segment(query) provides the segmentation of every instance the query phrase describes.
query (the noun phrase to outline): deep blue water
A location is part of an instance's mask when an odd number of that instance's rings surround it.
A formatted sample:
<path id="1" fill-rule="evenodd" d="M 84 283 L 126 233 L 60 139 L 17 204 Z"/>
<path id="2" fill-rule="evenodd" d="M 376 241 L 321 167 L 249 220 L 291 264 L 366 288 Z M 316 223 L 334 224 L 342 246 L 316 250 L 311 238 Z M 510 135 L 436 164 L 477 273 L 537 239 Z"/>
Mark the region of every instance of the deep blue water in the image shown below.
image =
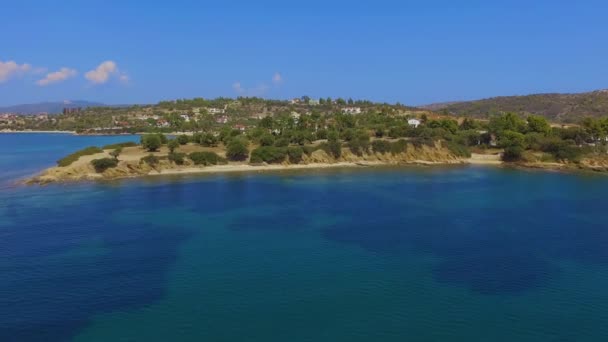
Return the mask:
<path id="1" fill-rule="evenodd" d="M 608 216 L 607 209 L 608 176 L 535 172 L 491 168 L 457 167 L 453 168 L 391 168 L 176 177 L 38 187 L 5 186 L 0 193 L 0 341 L 183 341 L 608 341 Z M 0 169 L 13 179 L 50 164 L 70 150 L 107 143 L 99 138 L 45 135 L 0 137 Z"/>

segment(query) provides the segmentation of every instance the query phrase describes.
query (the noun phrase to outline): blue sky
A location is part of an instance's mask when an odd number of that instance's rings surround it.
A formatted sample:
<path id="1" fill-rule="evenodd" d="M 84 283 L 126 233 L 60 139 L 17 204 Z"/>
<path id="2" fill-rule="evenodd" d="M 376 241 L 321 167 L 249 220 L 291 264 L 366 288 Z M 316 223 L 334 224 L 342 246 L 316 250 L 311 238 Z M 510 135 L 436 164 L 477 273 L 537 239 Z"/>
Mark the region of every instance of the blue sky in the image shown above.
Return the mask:
<path id="1" fill-rule="evenodd" d="M 249 95 L 258 95 L 270 98 L 287 98 L 304 95 L 342 97 L 414 104 L 544 92 L 577 92 L 608 88 L 608 21 L 604 20 L 608 9 L 607 1 L 451 1 L 445 0 L 415 1 L 310 1 L 293 4 L 286 1 L 145 1 L 84 1 L 21 1 L 3 3 L 0 25 L 0 105 L 70 99 L 80 99 L 114 104 L 133 103 L 152 103 L 165 99 Z"/>

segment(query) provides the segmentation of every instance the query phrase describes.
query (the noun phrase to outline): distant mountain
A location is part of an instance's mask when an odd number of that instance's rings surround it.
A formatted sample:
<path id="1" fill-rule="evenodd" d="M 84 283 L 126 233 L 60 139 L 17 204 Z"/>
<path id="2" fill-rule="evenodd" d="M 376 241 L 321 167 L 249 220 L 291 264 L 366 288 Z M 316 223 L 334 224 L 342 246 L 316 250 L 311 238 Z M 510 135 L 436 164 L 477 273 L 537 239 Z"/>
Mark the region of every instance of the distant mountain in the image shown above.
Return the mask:
<path id="1" fill-rule="evenodd" d="M 0 107 L 0 113 L 32 114 L 44 113 L 55 114 L 61 114 L 64 108 L 76 108 L 80 107 L 84 108 L 91 107 L 105 106 L 104 104 L 100 103 L 84 101 L 63 101 L 61 102 L 46 102 L 31 104 L 23 104 L 12 106 L 4 107 Z"/>
<path id="2" fill-rule="evenodd" d="M 460 116 L 469 116 L 479 118 L 483 118 L 493 114 L 504 112 L 512 112 L 524 115 L 534 114 L 543 116 L 552 121 L 559 122 L 576 122 L 585 117 L 591 117 L 608 116 L 608 90 L 599 90 L 592 92 L 573 94 L 540 94 L 521 96 L 498 97 L 480 100 L 427 105 L 422 107 L 430 110 L 443 112 Z"/>

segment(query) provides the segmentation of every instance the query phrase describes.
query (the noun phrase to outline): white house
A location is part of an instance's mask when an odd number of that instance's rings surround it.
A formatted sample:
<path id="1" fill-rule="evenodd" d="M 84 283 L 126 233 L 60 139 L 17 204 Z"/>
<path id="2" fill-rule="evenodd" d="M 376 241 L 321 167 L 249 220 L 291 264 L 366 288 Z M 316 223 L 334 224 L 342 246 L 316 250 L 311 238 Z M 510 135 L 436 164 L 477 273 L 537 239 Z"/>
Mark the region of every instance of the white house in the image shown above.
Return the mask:
<path id="1" fill-rule="evenodd" d="M 352 115 L 361 114 L 362 112 L 361 108 L 359 107 L 345 107 L 347 108 L 343 108 L 342 111 L 344 114 L 348 114 Z"/>
<path id="2" fill-rule="evenodd" d="M 207 112 L 210 114 L 215 115 L 219 114 L 223 114 L 225 113 L 225 109 L 215 108 L 207 108 Z"/>
<path id="3" fill-rule="evenodd" d="M 418 128 L 419 125 L 420 127 L 421 121 L 417 119 L 409 119 L 408 122 L 409 125 L 415 128 Z"/>
<path id="4" fill-rule="evenodd" d="M 186 122 L 190 122 L 190 118 L 189 116 L 185 114 L 181 114 L 180 116 L 182 120 L 183 119 Z"/>

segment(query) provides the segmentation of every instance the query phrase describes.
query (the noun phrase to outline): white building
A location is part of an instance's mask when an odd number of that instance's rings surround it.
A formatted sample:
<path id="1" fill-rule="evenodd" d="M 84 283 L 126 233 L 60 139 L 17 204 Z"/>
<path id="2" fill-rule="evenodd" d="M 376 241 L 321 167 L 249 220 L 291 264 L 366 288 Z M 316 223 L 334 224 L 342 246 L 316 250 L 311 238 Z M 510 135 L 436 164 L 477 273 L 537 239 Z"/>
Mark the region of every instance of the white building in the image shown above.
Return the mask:
<path id="1" fill-rule="evenodd" d="M 347 107 L 342 109 L 342 113 L 347 114 L 354 115 L 363 113 L 360 107 Z"/>
<path id="2" fill-rule="evenodd" d="M 417 119 L 409 119 L 408 122 L 409 125 L 415 128 L 418 128 L 419 125 L 420 127 L 421 121 Z"/>
<path id="3" fill-rule="evenodd" d="M 220 116 L 216 118 L 216 122 L 222 124 L 226 124 L 228 121 L 229 120 L 228 116 L 224 115 Z"/>
<path id="4" fill-rule="evenodd" d="M 185 114 L 181 114 L 180 117 L 186 122 L 190 122 L 190 118 L 189 116 Z"/>
<path id="5" fill-rule="evenodd" d="M 207 108 L 207 112 L 210 114 L 215 115 L 219 114 L 223 114 L 225 113 L 225 109 L 215 108 Z"/>

